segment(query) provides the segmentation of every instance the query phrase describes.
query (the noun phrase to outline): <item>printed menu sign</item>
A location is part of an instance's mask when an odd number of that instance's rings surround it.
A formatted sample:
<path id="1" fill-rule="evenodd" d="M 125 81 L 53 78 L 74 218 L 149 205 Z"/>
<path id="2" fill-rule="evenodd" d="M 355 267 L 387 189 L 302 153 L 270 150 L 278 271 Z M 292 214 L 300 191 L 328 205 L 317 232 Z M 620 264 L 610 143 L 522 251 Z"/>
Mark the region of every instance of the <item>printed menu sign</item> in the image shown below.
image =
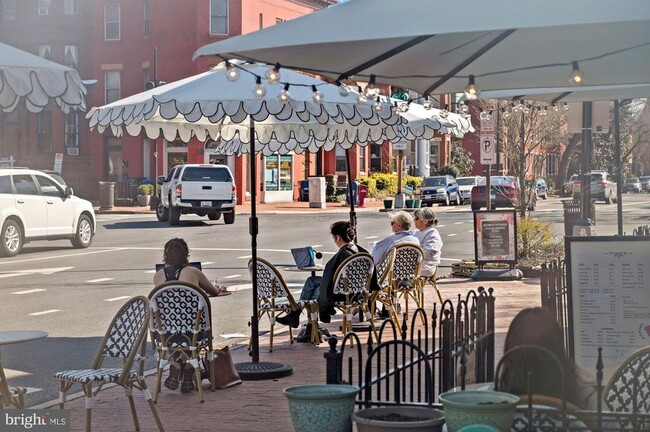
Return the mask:
<path id="1" fill-rule="evenodd" d="M 479 211 L 474 213 L 475 251 L 475 260 L 477 264 L 489 262 L 497 262 L 516 263 L 516 215 L 515 211 L 505 210 L 507 211 Z"/>
<path id="2" fill-rule="evenodd" d="M 569 308 L 569 324 L 572 329 L 572 356 L 580 366 L 590 373 L 594 373 L 598 354 L 598 348 L 602 346 L 605 382 L 621 362 L 635 351 L 650 344 L 650 237 L 628 236 L 624 237 L 566 237 L 566 245 L 568 270 L 567 281 Z"/>

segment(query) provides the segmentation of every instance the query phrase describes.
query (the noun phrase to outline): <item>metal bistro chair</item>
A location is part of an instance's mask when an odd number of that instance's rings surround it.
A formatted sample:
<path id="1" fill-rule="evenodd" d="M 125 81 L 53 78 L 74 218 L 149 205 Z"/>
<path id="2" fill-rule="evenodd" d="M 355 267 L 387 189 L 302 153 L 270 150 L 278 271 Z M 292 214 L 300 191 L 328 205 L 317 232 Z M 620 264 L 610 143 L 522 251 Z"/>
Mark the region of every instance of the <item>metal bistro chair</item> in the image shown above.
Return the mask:
<path id="1" fill-rule="evenodd" d="M 342 331 L 344 336 L 351 330 L 351 322 L 353 314 L 353 309 L 358 308 L 364 314 L 369 317 L 375 338 L 377 341 L 377 331 L 374 324 L 374 317 L 369 311 L 370 287 L 375 269 L 374 262 L 371 255 L 367 253 L 357 253 L 347 258 L 340 264 L 335 273 L 333 293 L 335 297 L 334 307 L 342 311 L 343 315 Z M 338 298 L 344 297 L 344 300 L 335 300 Z"/>
<path id="2" fill-rule="evenodd" d="M 423 304 L 421 301 L 422 296 L 420 293 L 422 287 L 419 281 L 419 275 L 424 254 L 420 246 L 408 243 L 395 245 L 395 259 L 391 276 L 391 280 L 393 292 L 396 297 L 402 296 L 405 301 L 405 312 L 408 317 L 409 311 L 409 297 L 415 301 L 418 308 L 422 308 Z"/>
<path id="3" fill-rule="evenodd" d="M 388 311 L 389 317 L 394 324 L 399 327 L 399 319 L 396 312 L 392 287 L 391 276 L 393 269 L 395 257 L 395 248 L 390 248 L 384 255 L 376 267 L 378 284 L 381 290 L 376 291 L 371 294 L 370 303 L 372 307 L 371 313 L 374 315 L 377 302 L 381 303 Z"/>
<path id="4" fill-rule="evenodd" d="M 201 289 L 192 284 L 179 281 L 168 281 L 154 288 L 149 294 L 150 304 L 152 312 L 149 327 L 153 346 L 157 360 L 156 390 L 153 398 L 156 403 L 161 389 L 161 384 L 164 367 L 172 360 L 183 360 L 194 368 L 194 377 L 200 401 L 204 403 L 200 364 L 200 359 L 202 355 L 207 359 L 208 375 L 211 385 L 211 389 L 214 390 L 214 354 L 212 346 L 211 305 L 208 297 Z M 179 374 L 184 374 L 182 369 Z"/>
<path id="5" fill-rule="evenodd" d="M 91 413 L 94 403 L 94 399 L 105 383 L 114 383 L 124 388 L 128 399 L 136 431 L 140 429 L 134 401 L 131 392 L 134 387 L 141 390 L 150 407 L 160 432 L 164 429 L 144 379 L 144 366 L 147 331 L 147 323 L 150 318 L 149 302 L 146 297 L 138 296 L 128 301 L 117 313 L 113 319 L 102 341 L 91 368 L 82 370 L 69 370 L 56 373 L 54 377 L 60 381 L 60 389 L 59 408 L 63 409 L 66 401 L 66 393 L 75 382 L 82 385 L 86 400 L 86 432 L 91 431 Z M 118 358 L 122 360 L 122 366 L 117 368 L 102 367 L 103 360 L 107 357 Z M 137 371 L 132 369 L 134 361 L 138 362 Z M 98 385 L 93 393 L 93 384 Z"/>
<path id="6" fill-rule="evenodd" d="M 421 276 L 418 278 L 419 286 L 418 293 L 420 297 L 420 304 L 424 306 L 424 289 L 427 285 L 431 285 L 435 291 L 440 302 L 439 304 L 442 305 L 443 301 L 440 291 L 437 285 L 437 275 L 439 267 L 440 266 L 436 266 L 436 270 L 435 270 L 433 275 L 429 276 Z"/>
<path id="7" fill-rule="evenodd" d="M 258 257 L 257 262 L 257 269 L 258 291 L 257 295 L 258 307 L 258 319 L 265 315 L 268 317 L 270 324 L 270 333 L 269 352 L 272 352 L 273 348 L 274 330 L 276 322 L 275 318 L 279 315 L 288 313 L 296 309 L 300 306 L 306 307 L 313 318 L 314 308 L 317 316 L 317 300 L 295 301 L 283 278 L 275 266 L 266 260 Z M 312 326 L 312 342 L 316 342 L 318 331 L 318 324 L 316 320 Z M 294 342 L 293 329 L 289 327 L 290 344 Z M 252 260 L 250 260 L 248 266 L 252 276 Z"/>

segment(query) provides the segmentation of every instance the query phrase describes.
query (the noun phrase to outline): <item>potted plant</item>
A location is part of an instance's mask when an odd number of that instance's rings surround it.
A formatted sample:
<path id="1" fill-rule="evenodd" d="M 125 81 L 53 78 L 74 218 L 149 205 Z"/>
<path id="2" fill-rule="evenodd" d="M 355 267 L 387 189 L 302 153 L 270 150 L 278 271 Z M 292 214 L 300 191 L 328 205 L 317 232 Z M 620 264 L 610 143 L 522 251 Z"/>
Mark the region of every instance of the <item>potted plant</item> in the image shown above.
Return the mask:
<path id="1" fill-rule="evenodd" d="M 402 406 L 397 406 L 387 407 L 365 408 L 353 413 L 352 418 L 356 424 L 358 432 L 381 432 L 385 431 L 398 432 L 402 431 L 407 432 L 441 432 L 445 422 L 443 412 L 434 408 L 426 407 Z"/>
<path id="2" fill-rule="evenodd" d="M 296 432 L 346 432 L 351 430 L 351 418 L 359 388 L 351 385 L 335 384 L 325 385 L 301 385 L 283 389 L 289 403 L 289 409 L 292 423 Z"/>
<path id="3" fill-rule="evenodd" d="M 384 206 L 385 209 L 387 210 L 392 209 L 393 205 L 393 199 L 391 199 L 387 198 L 383 200 Z"/>
<path id="4" fill-rule="evenodd" d="M 153 193 L 153 185 L 149 184 L 140 184 L 137 189 L 137 201 L 139 206 L 147 206 L 150 204 L 150 200 Z"/>

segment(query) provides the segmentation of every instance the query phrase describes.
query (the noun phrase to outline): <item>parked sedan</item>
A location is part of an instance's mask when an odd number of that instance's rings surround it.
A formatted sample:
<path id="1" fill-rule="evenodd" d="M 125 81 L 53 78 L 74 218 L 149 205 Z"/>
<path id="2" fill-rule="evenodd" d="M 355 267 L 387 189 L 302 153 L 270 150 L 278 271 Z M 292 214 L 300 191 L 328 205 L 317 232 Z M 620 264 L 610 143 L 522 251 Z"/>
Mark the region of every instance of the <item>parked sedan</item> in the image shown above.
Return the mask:
<path id="1" fill-rule="evenodd" d="M 625 180 L 623 187 L 623 192 L 629 192 L 640 193 L 641 191 L 641 183 L 639 179 L 640 178 L 629 178 Z"/>
<path id="2" fill-rule="evenodd" d="M 639 178 L 641 185 L 641 190 L 645 192 L 650 192 L 650 176 L 643 176 Z"/>
<path id="3" fill-rule="evenodd" d="M 469 176 L 467 177 L 457 177 L 456 180 L 458 184 L 461 196 L 461 200 L 463 203 L 471 201 L 471 191 L 474 186 L 478 185 L 483 178 L 482 176 Z"/>
<path id="4" fill-rule="evenodd" d="M 520 188 L 516 177 L 510 176 L 492 176 L 490 179 L 491 184 L 490 193 L 491 206 L 493 210 L 499 207 L 519 207 L 520 203 Z M 484 179 L 480 184 L 474 187 L 471 194 L 471 208 L 475 211 L 486 205 L 486 183 Z M 529 210 L 534 210 L 536 203 L 536 194 L 532 193 L 528 205 Z"/>
<path id="5" fill-rule="evenodd" d="M 547 184 L 543 178 L 539 178 L 527 181 L 527 187 L 531 188 L 536 194 L 538 198 L 547 199 Z"/>
<path id="6" fill-rule="evenodd" d="M 419 196 L 422 201 L 422 205 L 431 205 L 434 203 L 441 203 L 448 206 L 452 202 L 458 205 L 461 205 L 461 197 L 458 184 L 453 176 L 449 175 L 442 175 L 429 177 L 424 179 L 419 192 Z"/>

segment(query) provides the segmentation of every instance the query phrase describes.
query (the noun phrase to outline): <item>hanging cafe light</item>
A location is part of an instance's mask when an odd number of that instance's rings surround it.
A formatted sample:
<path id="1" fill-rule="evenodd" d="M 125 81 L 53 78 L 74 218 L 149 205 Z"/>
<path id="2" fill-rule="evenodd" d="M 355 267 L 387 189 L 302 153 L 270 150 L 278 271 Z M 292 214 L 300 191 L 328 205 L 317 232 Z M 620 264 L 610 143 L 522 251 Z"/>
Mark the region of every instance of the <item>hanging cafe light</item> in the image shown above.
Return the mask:
<path id="1" fill-rule="evenodd" d="M 238 68 L 234 65 L 232 64 L 228 61 L 225 62 L 226 68 L 226 77 L 229 81 L 233 82 L 238 80 L 240 75 Z"/>
<path id="2" fill-rule="evenodd" d="M 480 89 L 476 86 L 475 82 L 475 78 L 474 75 L 469 75 L 469 81 L 468 85 L 465 89 L 464 91 L 464 95 L 467 100 L 476 100 L 480 95 Z"/>
<path id="3" fill-rule="evenodd" d="M 284 103 L 288 103 L 291 99 L 289 91 L 290 84 L 286 83 L 283 88 L 280 92 L 278 98 L 279 101 Z"/>
<path id="4" fill-rule="evenodd" d="M 572 65 L 572 72 L 570 80 L 570 83 L 575 86 L 583 84 L 584 78 L 582 73 L 579 68 L 578 62 L 573 60 Z"/>
<path id="5" fill-rule="evenodd" d="M 281 76 L 280 69 L 280 64 L 276 62 L 275 66 L 270 67 L 267 71 L 265 75 L 266 80 L 270 84 L 274 84 L 278 82 Z"/>

